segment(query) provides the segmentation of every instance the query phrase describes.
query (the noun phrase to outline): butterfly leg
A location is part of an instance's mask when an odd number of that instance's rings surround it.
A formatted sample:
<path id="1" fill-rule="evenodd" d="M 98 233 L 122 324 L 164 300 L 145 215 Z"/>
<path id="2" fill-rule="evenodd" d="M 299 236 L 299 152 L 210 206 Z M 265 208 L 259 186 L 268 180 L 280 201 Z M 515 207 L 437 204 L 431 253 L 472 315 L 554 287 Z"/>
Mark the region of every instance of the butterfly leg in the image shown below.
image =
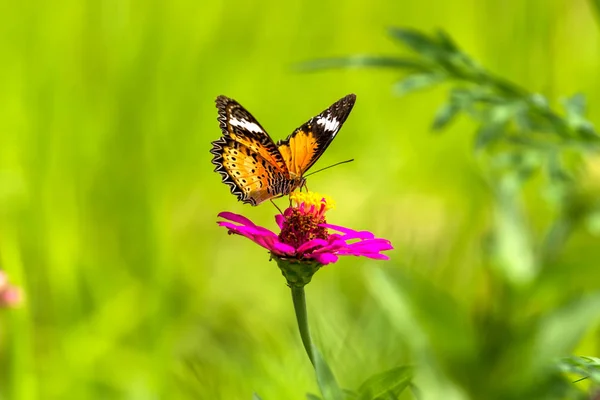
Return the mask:
<path id="1" fill-rule="evenodd" d="M 280 209 L 272 199 L 270 199 L 270 201 L 280 213 L 281 214 L 283 215 L 283 213 L 281 209 Z"/>

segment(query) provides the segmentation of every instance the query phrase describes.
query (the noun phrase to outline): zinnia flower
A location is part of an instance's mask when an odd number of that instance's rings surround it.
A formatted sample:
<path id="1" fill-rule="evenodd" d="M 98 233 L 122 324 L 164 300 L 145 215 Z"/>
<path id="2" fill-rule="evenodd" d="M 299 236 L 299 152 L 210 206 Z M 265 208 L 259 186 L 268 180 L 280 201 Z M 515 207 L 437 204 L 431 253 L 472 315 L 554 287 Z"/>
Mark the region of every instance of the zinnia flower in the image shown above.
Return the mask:
<path id="1" fill-rule="evenodd" d="M 282 213 L 275 216 L 276 223 L 281 230 L 279 234 L 257 225 L 244 216 L 228 212 L 222 212 L 218 216 L 228 221 L 218 221 L 219 225 L 227 228 L 230 234 L 236 234 L 244 236 L 270 251 L 288 281 L 288 285 L 299 285 L 303 286 L 309 282 L 313 275 L 321 266 L 337 262 L 340 256 L 348 255 L 368 257 L 374 259 L 386 260 L 390 258 L 380 252 L 393 249 L 389 240 L 374 237 L 373 233 L 366 231 L 359 231 L 326 223 L 325 212 L 335 206 L 329 197 L 310 192 L 295 192 L 290 195 L 291 206 Z"/>

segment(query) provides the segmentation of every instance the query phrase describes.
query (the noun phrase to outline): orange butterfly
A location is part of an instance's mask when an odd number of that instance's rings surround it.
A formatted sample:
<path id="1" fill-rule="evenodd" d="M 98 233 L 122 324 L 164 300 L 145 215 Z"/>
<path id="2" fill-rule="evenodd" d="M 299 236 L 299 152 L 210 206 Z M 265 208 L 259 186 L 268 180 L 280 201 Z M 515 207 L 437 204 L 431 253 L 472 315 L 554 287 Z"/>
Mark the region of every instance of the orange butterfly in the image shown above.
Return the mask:
<path id="1" fill-rule="evenodd" d="M 286 195 L 305 184 L 304 174 L 320 157 L 335 137 L 351 111 L 356 99 L 353 93 L 339 100 L 321 113 L 298 128 L 284 140 L 275 143 L 250 113 L 234 100 L 223 96 L 217 97 L 218 120 L 224 136 L 213 142 L 211 152 L 214 156 L 211 162 L 216 166 L 215 171 L 222 175 L 222 181 L 230 186 L 232 192 L 242 202 L 257 205 L 269 199 Z"/>

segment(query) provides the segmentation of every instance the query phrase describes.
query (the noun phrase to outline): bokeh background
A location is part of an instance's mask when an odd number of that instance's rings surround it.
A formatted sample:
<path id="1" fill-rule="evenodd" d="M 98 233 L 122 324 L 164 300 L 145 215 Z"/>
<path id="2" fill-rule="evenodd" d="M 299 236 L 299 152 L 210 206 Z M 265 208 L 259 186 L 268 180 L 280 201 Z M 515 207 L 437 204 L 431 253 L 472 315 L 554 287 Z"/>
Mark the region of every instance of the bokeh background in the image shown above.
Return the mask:
<path id="1" fill-rule="evenodd" d="M 309 312 L 314 336 L 343 386 L 352 387 L 371 374 L 412 360 L 419 332 L 392 324 L 371 280 L 393 269 L 409 278 L 420 299 L 428 289 L 443 293 L 469 315 L 495 303 L 483 265 L 486 238 L 491 222 L 491 197 L 472 152 L 473 123 L 462 118 L 442 135 L 432 135 L 428 128 L 445 91 L 432 90 L 398 99 L 390 87 L 401 76 L 398 71 L 357 69 L 305 73 L 294 68 L 298 63 L 317 58 L 358 54 L 400 55 L 403 50 L 385 34 L 388 26 L 409 26 L 428 32 L 441 27 L 475 58 L 492 71 L 551 98 L 582 91 L 588 95 L 591 120 L 600 124 L 600 31 L 591 3 L 583 0 L 327 1 L 282 2 L 278 1 L 67 1 L 1 2 L 0 13 L 0 265 L 27 294 L 23 306 L 0 314 L 0 399 L 170 398 L 249 399 L 255 391 L 264 399 L 305 399 L 305 393 L 319 391 L 298 335 L 289 292 L 277 268 L 264 251 L 241 237 L 228 236 L 214 221 L 221 210 L 243 213 L 258 223 L 274 229 L 274 207 L 268 203 L 254 208 L 237 202 L 211 165 L 210 142 L 220 136 L 213 99 L 220 94 L 233 97 L 250 110 L 276 141 L 347 93 L 357 93 L 356 107 L 338 136 L 316 166 L 321 167 L 353 157 L 356 161 L 310 177 L 309 189 L 331 195 L 339 205 L 329 215 L 329 222 L 373 231 L 396 245 L 389 263 L 349 258 L 319 272 L 307 290 Z M 561 283 L 537 294 L 539 307 L 556 302 L 556 291 L 600 288 L 598 237 L 584 230 L 570 241 L 562 257 Z M 600 345 L 592 326 L 577 351 L 597 355 Z M 531 210 L 533 231 L 544 226 L 545 208 L 540 201 Z M 461 329 L 446 325 L 442 308 L 438 328 L 441 343 Z M 461 392 L 447 380 L 447 398 Z M 599 182 L 598 163 L 589 166 Z"/>

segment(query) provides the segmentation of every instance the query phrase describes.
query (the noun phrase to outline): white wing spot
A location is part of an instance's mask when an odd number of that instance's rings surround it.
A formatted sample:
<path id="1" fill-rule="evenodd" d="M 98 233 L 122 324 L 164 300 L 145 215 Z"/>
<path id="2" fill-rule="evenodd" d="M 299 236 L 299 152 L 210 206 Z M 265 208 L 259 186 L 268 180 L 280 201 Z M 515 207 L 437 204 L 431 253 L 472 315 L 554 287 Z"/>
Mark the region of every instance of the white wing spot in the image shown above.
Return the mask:
<path id="1" fill-rule="evenodd" d="M 339 123 L 335 117 L 331 118 L 330 116 L 326 116 L 324 117 L 318 117 L 316 122 L 319 124 L 324 126 L 325 130 L 332 131 L 336 131 L 339 127 Z"/>
<path id="2" fill-rule="evenodd" d="M 240 120 L 231 118 L 229 121 L 229 124 L 236 127 L 241 127 L 241 128 L 251 132 L 259 133 L 263 132 L 263 129 L 262 129 L 255 123 L 244 120 Z"/>

